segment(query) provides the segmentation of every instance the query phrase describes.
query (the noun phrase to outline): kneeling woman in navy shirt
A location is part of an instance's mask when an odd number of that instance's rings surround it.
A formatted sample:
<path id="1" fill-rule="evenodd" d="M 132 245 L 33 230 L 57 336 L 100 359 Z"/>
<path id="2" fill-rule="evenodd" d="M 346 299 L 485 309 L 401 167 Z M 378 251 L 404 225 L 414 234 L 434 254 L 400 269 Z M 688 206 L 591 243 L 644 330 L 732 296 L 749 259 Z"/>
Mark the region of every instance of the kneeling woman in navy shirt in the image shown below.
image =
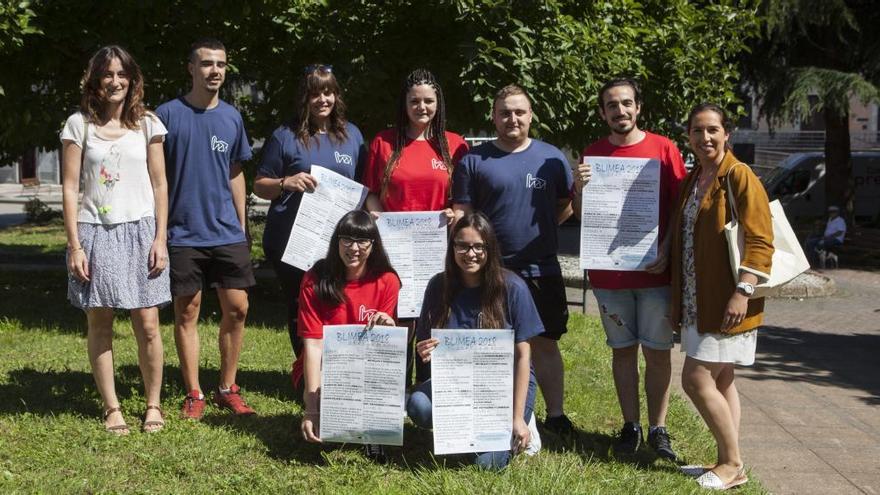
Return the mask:
<path id="1" fill-rule="evenodd" d="M 306 273 L 300 289 L 298 323 L 298 332 L 303 341 L 303 351 L 294 363 L 293 372 L 295 391 L 302 391 L 305 409 L 301 425 L 302 437 L 309 442 L 320 442 L 319 434 L 321 371 L 324 325 L 361 324 L 368 325 L 394 325 L 399 292 L 401 284 L 387 257 L 375 222 L 370 214 L 360 209 L 345 214 L 337 225 L 331 238 L 326 258 L 319 261 Z M 380 445 L 366 445 L 365 452 L 369 457 L 382 461 L 385 456 Z"/>
<path id="2" fill-rule="evenodd" d="M 536 381 L 531 367 L 529 339 L 543 332 L 544 328 L 527 286 L 518 276 L 502 267 L 499 246 L 492 226 L 482 212 L 467 213 L 454 225 L 446 257 L 445 271 L 435 276 L 430 282 L 426 290 L 420 318 L 417 324 L 417 351 L 423 362 L 430 362 L 432 351 L 439 345 L 439 340 L 431 337 L 431 329 L 449 328 L 453 329 L 502 328 L 514 330 L 513 435 L 510 451 L 477 453 L 474 461 L 478 466 L 488 469 L 500 469 L 507 466 L 512 455 L 524 451 L 533 455 L 541 446 L 534 424 L 533 411 L 536 389 Z M 431 382 L 427 380 L 418 386 L 407 403 L 407 413 L 418 426 L 428 428 L 432 427 Z"/>

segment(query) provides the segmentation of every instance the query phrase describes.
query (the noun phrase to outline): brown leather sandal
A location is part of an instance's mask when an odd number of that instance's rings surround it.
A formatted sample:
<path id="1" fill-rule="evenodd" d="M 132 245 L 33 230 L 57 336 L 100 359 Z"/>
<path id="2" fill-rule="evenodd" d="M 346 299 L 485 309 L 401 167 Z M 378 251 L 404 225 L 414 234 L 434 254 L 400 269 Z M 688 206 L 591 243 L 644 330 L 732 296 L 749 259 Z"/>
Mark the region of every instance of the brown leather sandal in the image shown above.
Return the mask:
<path id="1" fill-rule="evenodd" d="M 155 433 L 161 430 L 165 425 L 164 419 L 165 415 L 160 406 L 156 405 L 147 405 L 144 415 L 144 421 L 142 425 L 142 431 L 148 433 Z M 146 419 L 147 411 L 152 410 L 150 409 L 158 411 L 161 419 L 159 420 L 153 420 L 147 421 Z"/>
<path id="2" fill-rule="evenodd" d="M 124 421 L 121 424 L 112 426 L 105 426 L 105 431 L 117 435 L 121 436 L 128 435 L 130 432 L 129 426 Z M 105 423 L 107 419 L 112 413 L 119 412 L 121 415 L 121 408 L 117 406 L 112 408 L 106 409 L 103 414 L 103 420 Z"/>

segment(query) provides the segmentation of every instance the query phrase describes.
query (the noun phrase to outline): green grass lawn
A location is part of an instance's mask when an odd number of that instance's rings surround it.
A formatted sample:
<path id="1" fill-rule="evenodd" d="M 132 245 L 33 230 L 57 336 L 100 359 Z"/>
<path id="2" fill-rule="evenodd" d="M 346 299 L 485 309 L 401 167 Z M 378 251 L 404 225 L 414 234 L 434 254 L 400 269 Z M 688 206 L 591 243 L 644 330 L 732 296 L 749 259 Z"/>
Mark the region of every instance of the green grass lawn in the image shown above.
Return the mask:
<path id="1" fill-rule="evenodd" d="M 154 435 L 138 431 L 144 404 L 136 358 L 136 349 L 127 315 L 119 314 L 115 336 L 117 389 L 133 434 L 118 438 L 104 432 L 99 419 L 101 408 L 89 369 L 84 339 L 85 317 L 66 302 L 66 275 L 59 271 L 24 272 L 0 271 L 0 454 L 0 493 L 340 493 L 689 493 L 699 492 L 693 481 L 679 474 L 673 465 L 644 450 L 633 459 L 619 461 L 608 455 L 613 435 L 620 422 L 610 372 L 610 355 L 597 320 L 573 314 L 569 334 L 561 341 L 567 368 L 567 409 L 579 432 L 572 442 L 564 443 L 549 434 L 544 437 L 545 448 L 536 458 L 516 457 L 511 468 L 499 473 L 481 472 L 463 463 L 460 457 L 431 457 L 431 433 L 406 425 L 405 448 L 389 448 L 392 459 L 388 466 L 375 465 L 364 459 L 355 446 L 315 446 L 302 441 L 298 433 L 301 409 L 292 402 L 287 372 L 291 361 L 288 338 L 283 328 L 284 305 L 269 280 L 252 291 L 250 317 L 238 381 L 258 416 L 239 420 L 210 406 L 202 423 L 178 419 L 177 413 L 183 394 L 170 324 L 163 327 L 166 362 L 162 404 L 168 414 L 166 429 Z M 674 445 L 687 462 L 713 461 L 714 445 L 701 420 L 693 414 L 681 398 L 673 396 L 669 418 Z M 216 385 L 219 358 L 216 343 L 218 311 L 215 297 L 207 297 L 202 319 L 202 383 L 206 390 Z M 739 493 L 764 493 L 755 480 Z M 169 308 L 162 311 L 163 322 L 172 321 Z"/>
<path id="2" fill-rule="evenodd" d="M 29 223 L 0 229 L 0 259 L 4 263 L 63 263 L 66 246 L 66 236 L 62 219 L 56 218 L 44 224 L 37 224 Z M 264 260 L 265 256 L 263 252 L 261 241 L 265 224 L 265 216 L 261 215 L 249 221 L 249 233 L 252 239 L 251 252 L 251 258 L 258 262 Z"/>

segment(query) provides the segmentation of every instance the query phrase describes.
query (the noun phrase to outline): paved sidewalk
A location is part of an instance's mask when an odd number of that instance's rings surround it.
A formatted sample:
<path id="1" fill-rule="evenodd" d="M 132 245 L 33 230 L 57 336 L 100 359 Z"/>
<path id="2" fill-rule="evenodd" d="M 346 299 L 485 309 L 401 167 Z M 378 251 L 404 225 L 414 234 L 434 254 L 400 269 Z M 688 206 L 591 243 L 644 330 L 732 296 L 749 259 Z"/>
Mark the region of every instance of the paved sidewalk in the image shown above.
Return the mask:
<path id="1" fill-rule="evenodd" d="M 737 369 L 737 384 L 742 402 L 741 445 L 745 462 L 773 494 L 880 494 L 880 272 L 836 270 L 825 272 L 837 282 L 838 293 L 829 298 L 796 300 L 767 299 L 765 325 L 760 331 L 755 367 Z M 673 384 L 681 396 L 680 373 L 684 358 L 676 346 L 673 352 Z M 588 293 L 586 313 L 598 315 L 594 297 Z M 569 301 L 580 301 L 580 290 L 569 289 Z"/>

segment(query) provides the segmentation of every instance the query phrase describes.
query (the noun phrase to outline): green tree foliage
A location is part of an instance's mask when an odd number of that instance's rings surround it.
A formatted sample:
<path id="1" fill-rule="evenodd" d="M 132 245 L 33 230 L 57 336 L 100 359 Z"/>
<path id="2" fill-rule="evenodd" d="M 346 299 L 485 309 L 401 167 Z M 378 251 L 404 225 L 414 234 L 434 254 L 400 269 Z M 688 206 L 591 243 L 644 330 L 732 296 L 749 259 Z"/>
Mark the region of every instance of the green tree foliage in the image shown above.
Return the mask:
<path id="1" fill-rule="evenodd" d="M 753 1 L 622 0 L 599 2 L 583 0 L 504 1 L 446 0 L 423 2 L 416 0 L 231 0 L 134 0 L 99 1 L 55 0 L 33 4 L 28 31 L 19 31 L 18 43 L 0 45 L 0 85 L 7 94 L 0 96 L 0 161 L 9 161 L 31 146 L 56 147 L 58 128 L 79 101 L 79 82 L 88 57 L 103 44 L 118 43 L 130 49 L 146 75 L 146 101 L 152 107 L 187 90 L 186 53 L 191 41 L 206 35 L 222 39 L 229 49 L 230 71 L 223 97 L 234 101 L 244 114 L 250 135 L 260 140 L 291 114 L 303 66 L 317 62 L 331 64 L 345 91 L 350 117 L 369 136 L 394 122 L 400 81 L 413 67 L 424 66 L 435 72 L 445 87 L 450 129 L 465 133 L 494 131 L 488 118 L 491 98 L 497 88 L 514 81 L 524 86 L 536 100 L 535 136 L 575 149 L 608 132 L 597 115 L 596 92 L 606 77 L 632 75 L 643 83 L 645 102 L 643 113 L 647 126 L 677 136 L 679 124 L 692 104 L 709 99 L 729 106 L 737 102 L 734 92 L 739 76 L 735 63 L 749 37 L 758 33 Z"/>
<path id="2" fill-rule="evenodd" d="M 749 57 L 745 62 L 746 74 L 761 96 L 761 113 L 771 125 L 800 120 L 815 112 L 822 115 L 826 129 L 825 155 L 826 159 L 826 197 L 829 204 L 843 205 L 852 213 L 855 186 L 852 175 L 849 123 L 850 98 L 854 97 L 865 103 L 880 101 L 880 26 L 880 10 L 873 0 L 765 0 L 759 7 L 765 21 L 761 38 L 754 39 L 752 50 L 761 56 Z"/>

